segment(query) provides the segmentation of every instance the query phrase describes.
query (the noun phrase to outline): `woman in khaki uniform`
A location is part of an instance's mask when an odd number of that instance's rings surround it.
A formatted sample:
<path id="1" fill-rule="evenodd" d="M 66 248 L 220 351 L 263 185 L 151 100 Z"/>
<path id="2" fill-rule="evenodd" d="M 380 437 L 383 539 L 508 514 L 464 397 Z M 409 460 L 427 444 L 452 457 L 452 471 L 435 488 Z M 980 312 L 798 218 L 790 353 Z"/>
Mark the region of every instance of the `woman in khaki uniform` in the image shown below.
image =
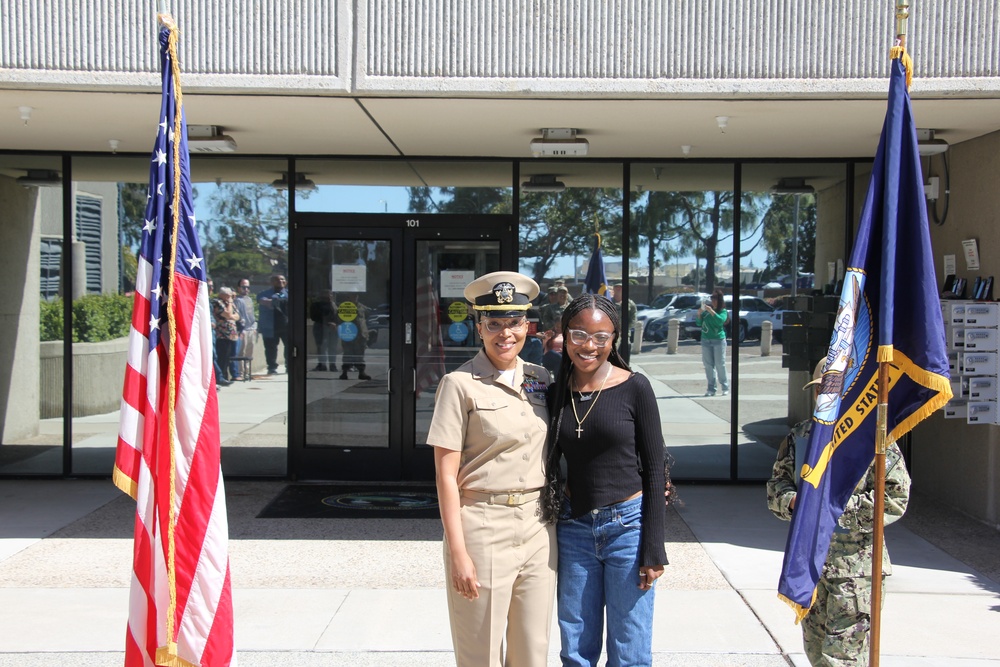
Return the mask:
<path id="1" fill-rule="evenodd" d="M 461 667 L 542 667 L 546 664 L 556 577 L 555 527 L 542 516 L 541 489 L 545 483 L 544 458 L 547 419 L 546 394 L 550 375 L 544 367 L 528 364 L 518 357 L 528 331 L 526 311 L 540 289 L 533 280 L 512 272 L 495 272 L 478 278 L 465 288 L 464 295 L 479 314 L 478 330 L 484 344 L 477 356 L 441 379 L 427 442 L 435 447 L 436 480 L 444 534 L 444 552 L 450 621 L 457 665 Z"/>

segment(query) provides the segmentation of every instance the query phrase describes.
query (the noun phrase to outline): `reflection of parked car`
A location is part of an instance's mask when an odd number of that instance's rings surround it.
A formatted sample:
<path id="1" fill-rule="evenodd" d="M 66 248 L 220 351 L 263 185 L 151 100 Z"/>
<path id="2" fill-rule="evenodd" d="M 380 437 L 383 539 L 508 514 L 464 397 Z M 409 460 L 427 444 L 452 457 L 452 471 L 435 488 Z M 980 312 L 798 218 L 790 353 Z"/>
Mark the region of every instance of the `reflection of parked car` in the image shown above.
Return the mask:
<path id="1" fill-rule="evenodd" d="M 772 323 L 773 338 L 780 340 L 782 325 L 782 311 L 775 309 L 761 298 L 748 296 L 740 297 L 740 309 L 738 315 L 738 327 L 736 339 L 741 343 L 748 339 L 760 338 L 763 322 L 768 321 Z M 701 332 L 697 321 L 698 309 L 693 309 L 684 314 L 681 326 L 682 333 L 699 341 Z M 727 324 L 727 336 L 733 338 L 732 325 L 735 319 L 733 316 L 731 295 L 726 294 L 724 298 L 725 307 L 730 311 L 730 318 Z"/>
<path id="2" fill-rule="evenodd" d="M 370 309 L 366 321 L 368 329 L 368 347 L 374 347 L 378 341 L 380 330 L 389 329 L 389 304 L 382 304 Z"/>
<path id="3" fill-rule="evenodd" d="M 643 332 L 643 340 L 658 342 L 665 340 L 667 336 L 667 329 L 669 321 L 681 317 L 683 313 L 689 309 L 698 307 L 710 295 L 702 293 L 681 293 L 683 294 L 661 295 L 671 297 L 665 306 L 658 309 L 645 311 L 648 317 L 643 318 L 641 313 L 637 314 L 637 319 L 645 319 L 645 324 Z"/>

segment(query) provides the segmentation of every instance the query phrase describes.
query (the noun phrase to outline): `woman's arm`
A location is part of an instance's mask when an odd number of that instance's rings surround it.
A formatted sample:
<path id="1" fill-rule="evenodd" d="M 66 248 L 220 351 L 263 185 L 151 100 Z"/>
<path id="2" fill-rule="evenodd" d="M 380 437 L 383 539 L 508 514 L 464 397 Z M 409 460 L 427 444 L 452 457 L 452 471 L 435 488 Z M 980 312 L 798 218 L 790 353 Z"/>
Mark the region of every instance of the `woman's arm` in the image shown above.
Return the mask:
<path id="1" fill-rule="evenodd" d="M 466 549 L 460 514 L 460 494 L 457 478 L 461 462 L 461 452 L 440 447 L 434 447 L 435 456 L 436 482 L 440 512 L 445 534 L 449 547 L 449 555 L 451 567 L 452 584 L 459 593 L 470 600 L 478 598 L 479 585 L 475 567 Z"/>
<path id="2" fill-rule="evenodd" d="M 635 420 L 635 441 L 641 469 L 643 492 L 640 549 L 640 572 L 646 572 L 646 577 L 640 577 L 639 588 L 644 589 L 651 588 L 655 580 L 663 573 L 667 558 L 664 547 L 666 515 L 664 495 L 665 481 L 665 452 L 662 435 L 662 428 L 655 397 L 647 379 L 637 374 L 636 390 L 633 395 Z"/>

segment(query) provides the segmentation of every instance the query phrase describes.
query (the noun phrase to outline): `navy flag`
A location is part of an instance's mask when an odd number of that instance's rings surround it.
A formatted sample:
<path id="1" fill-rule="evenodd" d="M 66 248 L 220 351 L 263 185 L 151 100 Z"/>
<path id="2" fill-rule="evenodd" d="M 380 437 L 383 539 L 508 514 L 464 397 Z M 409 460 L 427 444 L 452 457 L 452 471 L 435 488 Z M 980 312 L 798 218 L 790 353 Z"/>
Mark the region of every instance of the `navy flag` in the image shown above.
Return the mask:
<path id="1" fill-rule="evenodd" d="M 605 271 L 605 267 L 601 250 L 601 239 L 599 234 L 596 234 L 594 250 L 589 261 L 588 268 L 584 283 L 584 293 L 588 293 L 610 297 L 607 292 L 608 288 L 608 284 Z"/>
<path id="2" fill-rule="evenodd" d="M 851 494 L 874 460 L 877 425 L 877 379 L 880 360 L 889 362 L 887 442 L 896 441 L 951 398 L 945 337 L 935 278 L 915 126 L 907 86 L 904 50 L 899 46 L 893 50 L 887 112 L 860 221 L 859 229 L 845 280 L 812 425 L 778 587 L 779 596 L 792 606 L 800 621 L 809 611 L 827 556 L 832 534 Z"/>

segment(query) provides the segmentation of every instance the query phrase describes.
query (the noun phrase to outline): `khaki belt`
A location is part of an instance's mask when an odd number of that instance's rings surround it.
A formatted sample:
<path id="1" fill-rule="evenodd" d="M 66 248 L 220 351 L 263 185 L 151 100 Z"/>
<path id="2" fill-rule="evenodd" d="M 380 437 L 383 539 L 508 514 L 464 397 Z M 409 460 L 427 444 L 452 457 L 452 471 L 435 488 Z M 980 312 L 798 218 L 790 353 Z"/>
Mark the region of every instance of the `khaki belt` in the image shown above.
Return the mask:
<path id="1" fill-rule="evenodd" d="M 530 502 L 539 498 L 541 494 L 541 489 L 537 489 L 524 491 L 504 491 L 500 492 L 484 491 L 480 491 L 468 489 L 461 489 L 461 496 L 477 501 L 484 501 L 491 505 L 497 505 L 518 506 Z"/>

